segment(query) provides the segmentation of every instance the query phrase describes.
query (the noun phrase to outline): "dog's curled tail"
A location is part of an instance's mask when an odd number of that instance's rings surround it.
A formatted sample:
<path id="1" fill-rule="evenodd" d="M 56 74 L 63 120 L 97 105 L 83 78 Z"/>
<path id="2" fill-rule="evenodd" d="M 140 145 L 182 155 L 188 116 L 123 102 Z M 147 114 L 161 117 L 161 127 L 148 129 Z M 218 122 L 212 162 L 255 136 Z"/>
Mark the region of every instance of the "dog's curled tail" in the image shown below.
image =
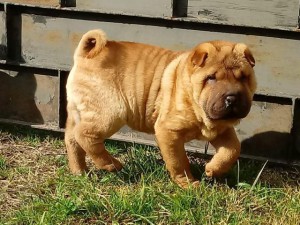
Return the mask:
<path id="1" fill-rule="evenodd" d="M 84 34 L 81 39 L 75 52 L 75 53 L 74 57 L 78 57 L 76 56 L 87 58 L 92 58 L 98 55 L 104 47 L 106 45 L 107 41 L 106 35 L 103 31 L 98 29 L 99 30 L 91 30 Z"/>

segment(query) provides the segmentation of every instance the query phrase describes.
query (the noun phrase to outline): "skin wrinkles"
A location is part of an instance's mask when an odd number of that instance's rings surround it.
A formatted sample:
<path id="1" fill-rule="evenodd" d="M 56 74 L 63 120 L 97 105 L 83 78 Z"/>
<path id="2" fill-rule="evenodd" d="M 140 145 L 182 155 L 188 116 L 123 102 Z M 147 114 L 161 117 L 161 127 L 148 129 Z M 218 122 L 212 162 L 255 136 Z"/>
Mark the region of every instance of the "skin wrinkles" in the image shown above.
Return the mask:
<path id="1" fill-rule="evenodd" d="M 141 118 L 140 123 L 141 124 L 140 127 L 148 127 L 147 120 L 147 106 L 152 103 L 149 102 L 149 96 L 151 89 L 151 85 L 153 84 L 153 80 L 158 74 L 155 73 L 155 71 L 157 67 L 162 55 L 163 55 L 158 49 L 154 49 L 149 55 L 147 59 L 147 64 L 146 62 L 144 70 L 149 70 L 153 76 L 148 80 L 144 84 L 144 93 L 143 97 L 142 102 L 145 102 L 146 100 L 146 104 L 141 104 L 140 111 Z M 147 65 L 151 65 L 147 67 Z M 161 55 L 160 56 L 160 57 L 157 56 Z"/>
<path id="2" fill-rule="evenodd" d="M 162 52 L 158 51 L 158 54 L 156 54 L 160 56 L 156 58 L 156 62 L 154 68 L 153 76 L 150 83 L 150 87 L 148 89 L 148 96 L 145 97 L 146 101 L 145 110 L 145 125 L 152 131 L 153 131 L 153 127 L 155 120 L 154 122 L 155 114 L 154 116 L 155 110 L 155 102 L 160 92 L 160 88 L 161 78 L 163 74 L 161 71 L 161 67 L 167 62 L 170 60 L 170 53 L 166 51 L 167 52 Z M 151 118 L 150 120 L 147 118 Z"/>

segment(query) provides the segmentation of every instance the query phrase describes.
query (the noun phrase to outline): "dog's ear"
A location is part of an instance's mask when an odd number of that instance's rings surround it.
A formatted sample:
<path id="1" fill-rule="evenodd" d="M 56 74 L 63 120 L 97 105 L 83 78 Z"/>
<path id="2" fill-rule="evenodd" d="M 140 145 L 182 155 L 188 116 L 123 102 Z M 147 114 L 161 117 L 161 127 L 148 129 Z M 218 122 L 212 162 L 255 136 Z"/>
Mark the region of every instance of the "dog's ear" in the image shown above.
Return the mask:
<path id="1" fill-rule="evenodd" d="M 214 50 L 215 48 L 212 43 L 201 43 L 203 44 L 199 44 L 194 50 L 193 54 L 191 58 L 191 61 L 194 66 L 202 67 L 204 66 L 206 61 L 209 56 Z"/>
<path id="2" fill-rule="evenodd" d="M 244 52 L 245 56 L 245 57 L 251 66 L 254 67 L 255 65 L 255 60 L 252 53 L 249 49 L 250 48 L 246 48 Z"/>
<path id="3" fill-rule="evenodd" d="M 238 43 L 237 45 L 236 43 L 235 50 L 240 52 L 245 55 L 244 56 L 250 65 L 253 67 L 255 66 L 255 60 L 252 53 L 248 47 L 244 44 L 242 43 Z"/>
<path id="4" fill-rule="evenodd" d="M 194 52 L 193 57 L 192 55 L 191 61 L 194 66 L 198 66 L 200 67 L 204 66 L 205 62 L 206 58 L 207 60 L 208 53 L 205 49 L 199 48 L 197 48 Z"/>

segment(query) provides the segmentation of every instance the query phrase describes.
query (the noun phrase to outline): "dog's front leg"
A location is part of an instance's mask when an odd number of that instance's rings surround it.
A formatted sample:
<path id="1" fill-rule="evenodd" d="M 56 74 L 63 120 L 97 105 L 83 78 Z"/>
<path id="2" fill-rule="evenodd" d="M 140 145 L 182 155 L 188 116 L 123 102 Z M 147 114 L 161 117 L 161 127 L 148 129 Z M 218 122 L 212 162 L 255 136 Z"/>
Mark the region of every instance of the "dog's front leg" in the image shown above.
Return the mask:
<path id="1" fill-rule="evenodd" d="M 234 128 L 229 128 L 223 133 L 217 136 L 214 140 L 210 142 L 215 148 L 216 150 L 216 154 L 215 154 L 210 162 L 206 164 L 205 171 L 207 176 L 211 177 L 214 176 L 218 176 L 223 174 L 227 172 L 236 161 L 240 154 L 241 145 L 238 139 L 234 130 Z"/>
<path id="2" fill-rule="evenodd" d="M 167 170 L 168 170 L 172 179 L 180 186 L 184 188 L 188 187 L 190 183 L 191 184 L 196 186 L 199 182 L 194 179 L 190 171 L 190 164 L 185 151 L 184 146 L 184 141 L 178 132 L 171 131 L 165 128 L 156 125 L 155 133 L 158 144 L 164 161 L 165 161 Z"/>

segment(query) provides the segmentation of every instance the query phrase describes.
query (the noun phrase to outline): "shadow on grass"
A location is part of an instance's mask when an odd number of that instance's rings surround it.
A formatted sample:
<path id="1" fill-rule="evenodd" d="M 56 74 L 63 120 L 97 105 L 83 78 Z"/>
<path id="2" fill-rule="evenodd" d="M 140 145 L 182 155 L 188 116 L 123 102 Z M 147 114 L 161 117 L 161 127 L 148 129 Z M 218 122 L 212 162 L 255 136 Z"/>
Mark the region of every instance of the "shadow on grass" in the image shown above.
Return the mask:
<path id="1" fill-rule="evenodd" d="M 265 162 L 246 159 L 239 159 L 238 163 L 235 164 L 229 172 L 222 177 L 212 179 L 205 176 L 205 163 L 209 161 L 210 156 L 201 158 L 193 156 L 193 154 L 189 154 L 191 165 L 191 171 L 195 178 L 204 182 L 209 185 L 222 184 L 234 189 L 241 185 L 247 185 L 251 187 L 256 181 L 257 178 L 261 186 L 280 188 L 287 186 L 299 186 L 300 176 L 299 169 L 296 167 L 292 167 L 269 163 L 267 165 L 263 170 L 261 176 L 260 173 Z M 125 162 L 124 167 L 122 170 L 116 173 L 110 173 L 102 171 L 97 171 L 96 174 L 101 181 L 101 177 L 106 177 L 104 182 L 111 182 L 112 184 L 127 185 L 137 184 L 144 181 L 147 184 L 155 184 L 155 182 L 163 182 L 170 183 L 171 181 L 163 161 L 160 156 L 158 149 L 149 147 L 133 145 L 126 143 L 127 151 L 123 144 L 122 152 L 126 151 L 122 156 Z"/>
<path id="2" fill-rule="evenodd" d="M 154 176 L 148 180 L 154 181 L 160 179 L 164 179 L 168 182 L 170 182 L 170 178 L 166 170 L 164 162 L 161 157 L 158 148 L 129 143 L 110 141 L 106 141 L 106 145 L 112 145 L 118 148 L 114 155 L 122 155 L 125 161 L 124 168 L 115 174 L 123 183 L 130 184 L 137 183 L 149 175 Z M 205 156 L 201 154 L 188 153 L 191 165 L 191 170 L 194 177 L 199 180 L 202 180 L 210 184 L 218 183 L 227 185 L 232 188 L 236 188 L 239 183 L 246 183 L 252 185 L 257 177 L 264 163 L 265 162 L 245 159 L 240 159 L 238 168 L 237 162 L 230 171 L 222 177 L 211 179 L 206 177 L 205 172 L 205 164 L 209 161 L 212 156 Z M 101 171 L 97 175 L 103 176 L 109 173 Z"/>
<path id="3" fill-rule="evenodd" d="M 200 180 L 205 180 L 206 183 L 213 184 L 217 183 L 221 184 L 225 184 L 231 188 L 236 188 L 240 185 L 248 185 L 252 186 L 257 180 L 261 185 L 266 187 L 281 188 L 288 186 L 296 187 L 300 185 L 300 168 L 296 166 L 292 166 L 269 162 L 247 159 L 239 159 L 233 166 L 228 173 L 221 177 L 210 179 L 212 178 L 207 178 L 204 174 L 205 167 L 205 163 L 210 160 L 211 156 L 203 156 L 204 160 L 202 159 L 199 164 L 199 158 L 192 156 L 190 160 L 192 172 L 195 177 Z M 266 167 L 263 166 L 266 162 Z"/>
<path id="4" fill-rule="evenodd" d="M 131 185 L 133 184 L 137 184 L 141 182 L 148 184 L 158 181 L 164 181 L 168 182 L 169 179 L 168 174 L 165 168 L 164 163 L 159 154 L 157 148 L 146 146 L 134 144 L 118 142 L 108 141 L 105 143 L 107 144 L 116 146 L 117 145 L 120 149 L 117 154 L 112 154 L 119 156 L 124 163 L 124 166 L 122 170 L 114 173 L 103 171 L 96 170 L 91 172 L 99 178 L 102 183 L 101 177 L 105 177 L 106 180 L 103 182 L 110 182 L 120 184 L 127 184 Z"/>

